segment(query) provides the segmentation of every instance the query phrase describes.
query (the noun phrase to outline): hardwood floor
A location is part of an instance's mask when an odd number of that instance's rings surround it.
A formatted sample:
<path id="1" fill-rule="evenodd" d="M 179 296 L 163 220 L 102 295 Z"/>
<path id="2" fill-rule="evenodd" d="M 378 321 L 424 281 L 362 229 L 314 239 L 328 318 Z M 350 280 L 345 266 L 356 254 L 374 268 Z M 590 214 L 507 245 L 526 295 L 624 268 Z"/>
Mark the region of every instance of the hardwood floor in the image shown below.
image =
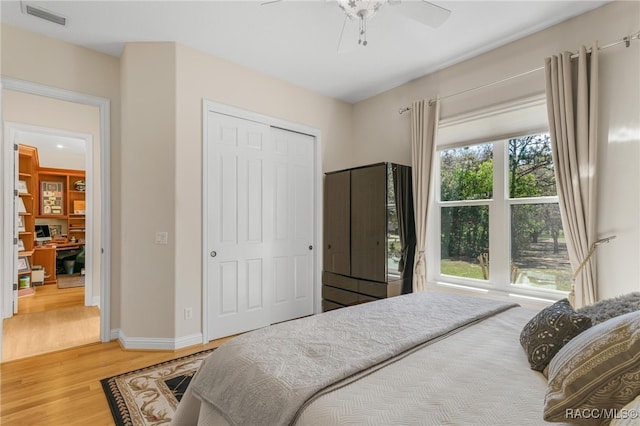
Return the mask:
<path id="1" fill-rule="evenodd" d="M 222 339 L 205 345 L 200 345 L 177 351 L 125 351 L 115 342 L 94 344 L 82 347 L 0 364 L 1 387 L 0 402 L 0 424 L 33 426 L 40 425 L 114 425 L 107 401 L 100 384 L 101 379 L 218 346 L 228 339 Z"/>
<path id="2" fill-rule="evenodd" d="M 18 298 L 19 312 L 11 318 L 3 320 L 3 362 L 92 343 L 99 342 L 100 316 L 99 308 L 94 306 L 90 307 L 84 307 L 84 287 L 60 289 L 55 285 L 46 285 L 35 288 L 35 294 Z"/>
<path id="3" fill-rule="evenodd" d="M 221 339 L 205 345 L 200 345 L 177 351 L 127 351 L 122 349 L 118 342 L 98 343 L 7 362 L 0 364 L 0 424 L 24 426 L 47 425 L 114 425 L 111 413 L 100 383 L 101 379 L 218 346 L 228 339 Z M 41 312 L 59 307 L 68 309 L 73 302 L 66 298 L 62 298 L 52 287 L 51 292 L 41 292 L 41 299 L 30 296 L 21 299 L 33 299 L 25 303 L 24 310 L 31 312 Z"/>

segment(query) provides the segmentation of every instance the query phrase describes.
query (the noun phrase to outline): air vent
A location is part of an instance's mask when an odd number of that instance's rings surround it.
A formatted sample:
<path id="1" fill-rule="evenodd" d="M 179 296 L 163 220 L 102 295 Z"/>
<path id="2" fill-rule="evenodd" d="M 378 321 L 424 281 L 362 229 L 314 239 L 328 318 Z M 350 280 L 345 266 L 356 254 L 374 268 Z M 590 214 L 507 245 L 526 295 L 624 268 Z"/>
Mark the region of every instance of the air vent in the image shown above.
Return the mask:
<path id="1" fill-rule="evenodd" d="M 24 4 L 23 12 L 28 14 L 62 26 L 66 26 L 67 19 L 65 17 L 58 15 L 36 6 L 28 4 Z"/>

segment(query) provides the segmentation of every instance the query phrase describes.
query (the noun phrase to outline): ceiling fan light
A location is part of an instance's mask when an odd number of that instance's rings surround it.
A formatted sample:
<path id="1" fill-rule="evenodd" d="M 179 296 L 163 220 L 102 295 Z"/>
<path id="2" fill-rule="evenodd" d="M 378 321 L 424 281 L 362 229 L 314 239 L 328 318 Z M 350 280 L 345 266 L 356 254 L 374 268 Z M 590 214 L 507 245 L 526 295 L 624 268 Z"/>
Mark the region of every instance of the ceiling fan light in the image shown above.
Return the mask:
<path id="1" fill-rule="evenodd" d="M 368 19 L 375 15 L 379 9 L 388 0 L 336 0 L 339 6 L 350 18 L 363 20 Z"/>

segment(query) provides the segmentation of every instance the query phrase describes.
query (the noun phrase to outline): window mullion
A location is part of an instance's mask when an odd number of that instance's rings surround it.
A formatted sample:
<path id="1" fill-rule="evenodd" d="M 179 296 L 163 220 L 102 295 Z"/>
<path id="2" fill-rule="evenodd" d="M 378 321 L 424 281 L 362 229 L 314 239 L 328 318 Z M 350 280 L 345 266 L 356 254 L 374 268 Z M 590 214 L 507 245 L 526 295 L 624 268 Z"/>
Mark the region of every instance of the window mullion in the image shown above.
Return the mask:
<path id="1" fill-rule="evenodd" d="M 490 234 L 489 242 L 490 248 L 490 281 L 494 287 L 506 288 L 510 282 L 509 271 L 510 256 L 509 251 L 510 246 L 509 239 L 509 226 L 504 226 L 508 223 L 509 217 L 508 213 L 509 207 L 506 201 L 506 193 L 508 189 L 507 181 L 508 145 L 505 140 L 494 142 L 494 170 L 493 177 L 494 187 L 493 192 L 494 196 L 493 201 L 490 205 Z"/>

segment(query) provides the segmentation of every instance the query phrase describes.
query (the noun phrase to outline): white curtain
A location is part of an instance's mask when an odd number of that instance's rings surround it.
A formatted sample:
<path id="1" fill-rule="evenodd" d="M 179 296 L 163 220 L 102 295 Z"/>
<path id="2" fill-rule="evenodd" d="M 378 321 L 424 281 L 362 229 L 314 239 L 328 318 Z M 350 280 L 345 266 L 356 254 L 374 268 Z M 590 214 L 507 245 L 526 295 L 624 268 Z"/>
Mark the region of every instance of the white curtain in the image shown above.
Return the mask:
<path id="1" fill-rule="evenodd" d="M 596 240 L 597 152 L 598 65 L 598 46 L 594 45 L 589 56 L 584 45 L 580 49 L 577 60 L 572 62 L 570 52 L 545 59 L 546 92 L 553 157 L 555 166 L 556 180 L 563 226 L 570 260 L 573 271 L 589 256 L 590 249 Z M 569 299 L 575 308 L 594 303 L 597 299 L 595 258 L 591 257 L 575 279 Z"/>
<path id="2" fill-rule="evenodd" d="M 432 101 L 421 100 L 413 102 L 411 113 L 412 125 L 411 129 L 412 147 L 412 173 L 416 239 L 416 251 L 414 263 L 413 288 L 414 292 L 426 290 L 426 260 L 425 256 L 427 224 L 433 165 L 439 116 L 439 99 Z"/>

